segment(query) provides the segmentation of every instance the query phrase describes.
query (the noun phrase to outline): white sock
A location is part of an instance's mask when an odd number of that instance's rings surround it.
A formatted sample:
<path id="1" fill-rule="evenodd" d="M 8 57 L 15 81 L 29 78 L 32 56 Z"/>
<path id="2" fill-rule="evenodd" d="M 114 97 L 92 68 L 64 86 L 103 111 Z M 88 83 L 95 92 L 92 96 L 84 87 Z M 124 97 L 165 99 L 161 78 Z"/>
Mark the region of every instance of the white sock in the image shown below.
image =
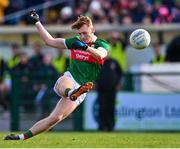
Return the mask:
<path id="1" fill-rule="evenodd" d="M 74 90 L 75 89 L 71 89 L 68 93 L 68 98 Z"/>
<path id="2" fill-rule="evenodd" d="M 24 140 L 24 134 L 19 134 L 21 135 L 17 135 L 19 136 L 20 140 Z"/>

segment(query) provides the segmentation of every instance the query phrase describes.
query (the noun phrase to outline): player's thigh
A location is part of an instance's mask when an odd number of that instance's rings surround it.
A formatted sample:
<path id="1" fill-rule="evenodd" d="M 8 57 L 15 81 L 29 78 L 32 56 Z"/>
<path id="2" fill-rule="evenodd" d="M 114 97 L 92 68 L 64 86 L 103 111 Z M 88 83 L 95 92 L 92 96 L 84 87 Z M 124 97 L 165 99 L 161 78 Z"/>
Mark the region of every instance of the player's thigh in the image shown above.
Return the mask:
<path id="1" fill-rule="evenodd" d="M 57 104 L 55 108 L 50 115 L 51 116 L 57 116 L 61 118 L 59 119 L 63 119 L 69 115 L 75 110 L 78 105 L 73 101 L 70 100 L 66 98 L 62 98 Z"/>

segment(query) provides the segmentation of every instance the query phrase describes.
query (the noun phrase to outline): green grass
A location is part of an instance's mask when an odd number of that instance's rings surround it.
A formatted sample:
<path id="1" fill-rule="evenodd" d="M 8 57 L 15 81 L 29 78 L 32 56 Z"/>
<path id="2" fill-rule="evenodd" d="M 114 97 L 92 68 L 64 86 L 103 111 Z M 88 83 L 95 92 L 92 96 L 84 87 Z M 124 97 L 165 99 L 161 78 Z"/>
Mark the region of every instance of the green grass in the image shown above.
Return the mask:
<path id="1" fill-rule="evenodd" d="M 173 148 L 180 147 L 180 133 L 134 133 L 114 132 L 110 133 L 106 132 L 56 132 L 47 132 L 49 133 L 44 133 L 25 141 L 7 141 L 3 140 L 3 137 L 8 134 L 6 133 L 0 133 L 0 147 L 3 148 L 13 147 L 18 148 L 36 148 L 34 147 L 43 148 L 76 148 L 90 148 L 99 147 L 103 148 L 107 147 L 118 148 L 151 148 L 155 147 L 158 148 L 162 147 L 165 148 Z"/>

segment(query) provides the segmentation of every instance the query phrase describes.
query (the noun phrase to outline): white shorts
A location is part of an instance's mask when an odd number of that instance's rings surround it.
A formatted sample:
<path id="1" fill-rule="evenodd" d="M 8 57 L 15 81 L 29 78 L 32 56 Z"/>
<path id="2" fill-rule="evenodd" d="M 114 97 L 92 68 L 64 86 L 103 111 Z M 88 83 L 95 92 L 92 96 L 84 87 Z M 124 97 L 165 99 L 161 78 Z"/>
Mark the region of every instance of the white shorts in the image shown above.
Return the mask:
<path id="1" fill-rule="evenodd" d="M 75 81 L 73 77 L 69 71 L 66 71 L 63 76 L 69 77 L 72 81 L 73 83 L 73 89 L 76 89 L 80 87 L 80 84 L 79 84 Z M 86 93 L 82 94 L 82 95 L 78 97 L 78 99 L 74 101 L 77 105 L 79 105 L 83 102 L 85 98 L 87 93 Z M 55 93 L 60 96 L 61 96 L 58 91 L 57 87 L 60 82 L 60 78 L 62 77 L 58 78 L 58 79 L 55 84 L 53 90 L 54 88 Z"/>

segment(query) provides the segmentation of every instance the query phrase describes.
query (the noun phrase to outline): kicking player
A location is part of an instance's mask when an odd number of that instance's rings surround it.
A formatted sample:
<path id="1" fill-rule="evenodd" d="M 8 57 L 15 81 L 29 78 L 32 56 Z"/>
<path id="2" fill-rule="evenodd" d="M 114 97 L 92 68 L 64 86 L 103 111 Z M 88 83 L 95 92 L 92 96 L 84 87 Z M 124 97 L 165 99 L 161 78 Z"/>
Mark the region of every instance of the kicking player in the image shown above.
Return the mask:
<path id="1" fill-rule="evenodd" d="M 55 84 L 54 90 L 61 98 L 52 112 L 49 116 L 41 120 L 36 123 L 28 130 L 25 133 L 17 135 L 9 135 L 4 138 L 6 140 L 25 140 L 30 138 L 43 132 L 48 130 L 64 119 L 72 113 L 85 98 L 87 92 L 93 88 L 93 83 L 97 78 L 99 74 L 101 68 L 108 53 L 109 48 L 109 44 L 104 40 L 98 38 L 95 34 L 95 29 L 90 18 L 86 16 L 79 16 L 77 20 L 72 24 L 71 28 L 77 31 L 77 36 L 70 38 L 65 39 L 63 38 L 53 38 L 44 27 L 41 23 L 38 15 L 35 10 L 30 12 L 30 16 L 36 27 L 39 34 L 46 44 L 51 47 L 58 48 L 63 50 L 65 49 L 69 49 L 71 53 L 71 62 L 69 67 L 65 73 L 59 78 Z"/>

